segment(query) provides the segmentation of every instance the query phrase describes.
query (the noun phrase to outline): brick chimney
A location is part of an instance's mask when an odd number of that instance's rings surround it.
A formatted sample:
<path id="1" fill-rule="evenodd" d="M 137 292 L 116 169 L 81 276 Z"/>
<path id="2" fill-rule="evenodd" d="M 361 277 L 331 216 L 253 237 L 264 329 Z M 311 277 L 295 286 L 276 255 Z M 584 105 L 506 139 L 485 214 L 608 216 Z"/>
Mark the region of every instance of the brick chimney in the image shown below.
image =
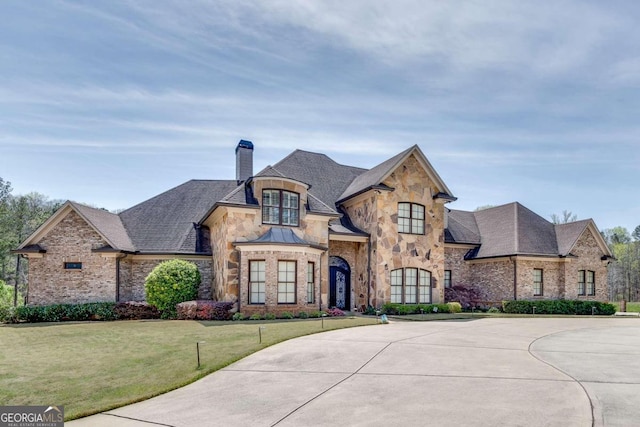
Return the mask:
<path id="1" fill-rule="evenodd" d="M 245 181 L 253 175 L 253 151 L 254 147 L 252 141 L 240 140 L 236 148 L 236 179 L 239 183 Z"/>

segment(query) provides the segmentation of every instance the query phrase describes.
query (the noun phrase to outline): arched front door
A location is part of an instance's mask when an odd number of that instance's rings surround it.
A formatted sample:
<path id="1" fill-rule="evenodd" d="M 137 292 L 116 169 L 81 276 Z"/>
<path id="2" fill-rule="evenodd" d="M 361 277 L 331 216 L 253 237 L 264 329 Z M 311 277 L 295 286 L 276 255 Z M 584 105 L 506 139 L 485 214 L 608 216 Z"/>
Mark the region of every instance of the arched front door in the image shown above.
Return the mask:
<path id="1" fill-rule="evenodd" d="M 351 304 L 350 298 L 351 294 L 350 281 L 351 274 L 349 265 L 343 258 L 333 256 L 329 258 L 330 274 L 330 282 L 329 303 L 329 307 L 336 307 L 345 310 L 350 310 Z"/>

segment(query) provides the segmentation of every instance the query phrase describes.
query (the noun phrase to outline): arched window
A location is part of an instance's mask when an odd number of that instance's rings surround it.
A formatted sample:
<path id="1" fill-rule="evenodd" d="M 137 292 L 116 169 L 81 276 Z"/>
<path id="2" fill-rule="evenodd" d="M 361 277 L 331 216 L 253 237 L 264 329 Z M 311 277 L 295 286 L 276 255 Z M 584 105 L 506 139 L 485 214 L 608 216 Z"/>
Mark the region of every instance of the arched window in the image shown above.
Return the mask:
<path id="1" fill-rule="evenodd" d="M 391 270 L 391 302 L 394 303 L 408 304 L 431 303 L 431 273 L 426 270 L 414 268 L 403 268 Z"/>

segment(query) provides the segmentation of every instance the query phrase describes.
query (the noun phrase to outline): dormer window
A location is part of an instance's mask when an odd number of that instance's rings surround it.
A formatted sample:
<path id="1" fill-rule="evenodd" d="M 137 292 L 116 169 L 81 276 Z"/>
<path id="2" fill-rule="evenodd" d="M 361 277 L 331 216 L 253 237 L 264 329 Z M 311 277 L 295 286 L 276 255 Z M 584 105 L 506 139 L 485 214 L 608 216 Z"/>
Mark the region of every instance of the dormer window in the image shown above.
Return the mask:
<path id="1" fill-rule="evenodd" d="M 299 195 L 298 193 L 274 189 L 264 189 L 262 197 L 262 220 L 263 224 L 269 224 L 295 226 L 299 226 Z"/>

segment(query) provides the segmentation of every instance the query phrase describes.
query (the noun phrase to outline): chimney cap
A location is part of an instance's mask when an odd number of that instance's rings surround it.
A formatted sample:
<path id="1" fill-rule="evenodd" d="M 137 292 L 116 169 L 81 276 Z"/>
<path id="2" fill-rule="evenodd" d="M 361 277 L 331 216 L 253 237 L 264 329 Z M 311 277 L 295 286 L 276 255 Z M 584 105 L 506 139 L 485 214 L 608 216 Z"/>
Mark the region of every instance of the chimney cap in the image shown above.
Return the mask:
<path id="1" fill-rule="evenodd" d="M 250 141 L 241 139 L 238 144 L 235 151 L 236 151 L 237 154 L 238 149 L 243 148 L 250 149 L 248 150 L 253 150 L 254 148 L 254 146 L 252 142 Z"/>

